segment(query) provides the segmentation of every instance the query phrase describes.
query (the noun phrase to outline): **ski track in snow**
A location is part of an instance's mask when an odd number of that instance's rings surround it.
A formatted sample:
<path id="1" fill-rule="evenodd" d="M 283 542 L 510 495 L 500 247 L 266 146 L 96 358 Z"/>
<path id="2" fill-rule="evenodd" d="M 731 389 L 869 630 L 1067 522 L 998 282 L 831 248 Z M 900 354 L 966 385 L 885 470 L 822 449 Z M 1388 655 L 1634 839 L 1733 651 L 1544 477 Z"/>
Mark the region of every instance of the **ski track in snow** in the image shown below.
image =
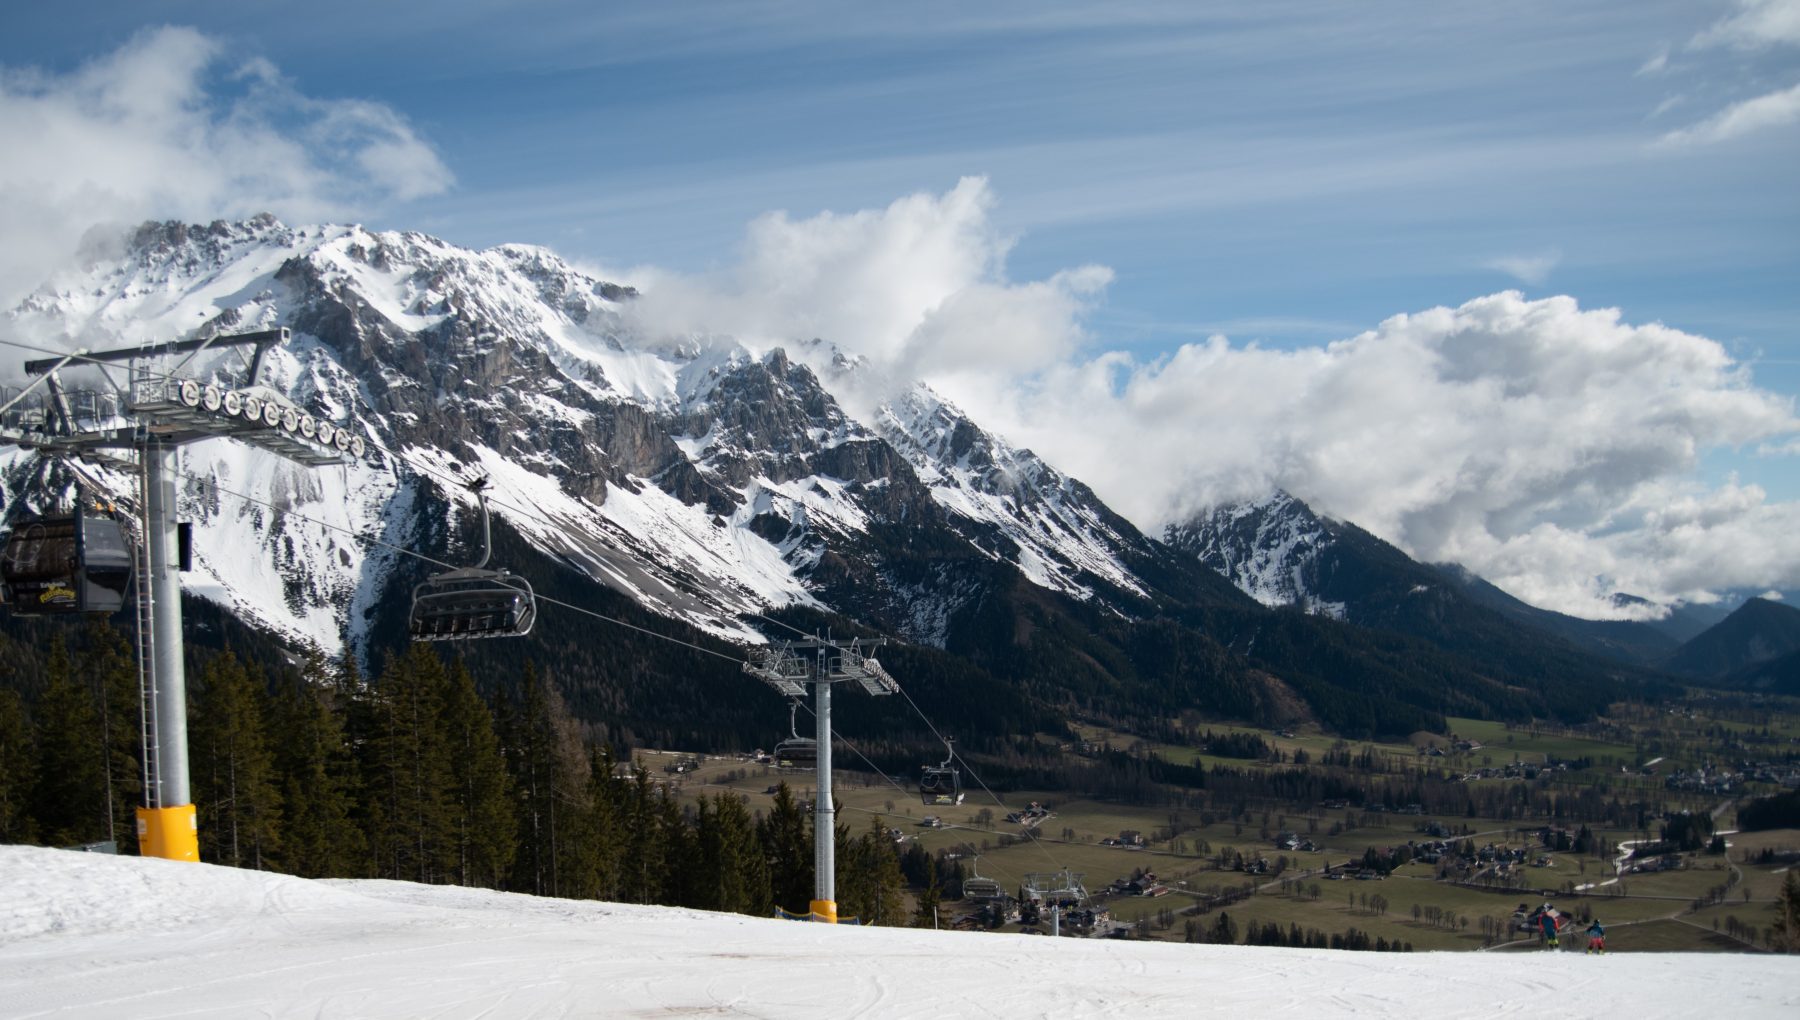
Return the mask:
<path id="1" fill-rule="evenodd" d="M 210 866 L 0 846 L 0 1017 L 431 1017 L 710 1016 L 775 1018 L 1120 1017 L 1268 1016 L 1481 1018 L 1517 1015 L 1691 1017 L 1703 1012 L 1749 1018 L 1800 1016 L 1800 960 L 1789 956 L 1703 954 L 1387 954 L 1038 938 L 1006 935 L 834 927 L 677 909 L 562 900 L 387 881 L 314 881 Z"/>

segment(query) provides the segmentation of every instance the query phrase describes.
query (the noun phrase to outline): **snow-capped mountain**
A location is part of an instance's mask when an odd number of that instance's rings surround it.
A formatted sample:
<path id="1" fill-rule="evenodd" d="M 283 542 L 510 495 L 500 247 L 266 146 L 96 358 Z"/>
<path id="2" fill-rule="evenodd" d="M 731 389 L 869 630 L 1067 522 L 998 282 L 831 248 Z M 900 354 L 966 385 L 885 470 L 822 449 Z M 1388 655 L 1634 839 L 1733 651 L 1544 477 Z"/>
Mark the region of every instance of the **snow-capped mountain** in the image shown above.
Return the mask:
<path id="1" fill-rule="evenodd" d="M 1551 653 L 1572 647 L 1619 662 L 1643 667 L 1668 654 L 1675 643 L 1650 625 L 1638 622 L 1585 620 L 1529 606 L 1457 564 L 1424 565 L 1353 524 L 1320 515 L 1293 495 L 1278 490 L 1267 497 L 1213 508 L 1165 531 L 1165 541 L 1219 574 L 1268 607 L 1294 607 L 1354 624 L 1410 634 L 1487 662 L 1504 662 L 1516 655 L 1538 654 L 1547 640 Z"/>
<path id="2" fill-rule="evenodd" d="M 1164 540 L 1190 554 L 1265 606 L 1300 606 L 1309 611 L 1343 619 L 1347 610 L 1345 601 L 1331 599 L 1323 593 L 1330 583 L 1337 541 L 1328 521 L 1289 494 L 1279 490 L 1261 499 L 1222 505 L 1203 512 L 1185 524 L 1168 526 Z"/>
<path id="3" fill-rule="evenodd" d="M 1170 558 L 1078 483 L 991 435 L 921 384 L 898 386 L 859 421 L 831 389 L 859 385 L 855 363 L 821 340 L 759 350 L 727 338 L 646 336 L 625 315 L 634 291 L 584 274 L 547 250 L 512 244 L 477 253 L 416 233 L 374 233 L 355 226 L 291 227 L 265 215 L 243 223 L 145 224 L 128 239 L 123 254 L 39 291 L 6 317 L 9 331 L 52 349 L 102 349 L 287 326 L 293 342 L 270 352 L 263 380 L 308 412 L 365 436 L 369 454 L 350 465 L 307 468 L 223 439 L 184 448 L 181 512 L 197 526 L 198 564 L 186 587 L 268 627 L 331 650 L 364 645 L 377 607 L 429 569 L 406 552 L 459 563 L 472 558 L 466 478 L 487 474 L 492 512 L 536 550 L 661 612 L 727 638 L 758 639 L 746 616 L 796 604 L 838 610 L 922 643 L 943 645 L 951 616 L 980 594 L 963 572 L 941 568 L 961 556 L 1011 565 L 1044 589 L 1126 614 L 1153 594 L 1137 567 Z M 244 368 L 235 352 L 163 368 L 224 384 Z M 29 456 L 6 452 L 8 495 L 20 491 Z M 926 556 L 897 556 L 895 546 L 935 548 Z"/>
<path id="4" fill-rule="evenodd" d="M 644 738 L 694 747 L 745 739 L 746 687 L 722 641 L 760 642 L 783 610 L 807 626 L 833 625 L 831 615 L 922 647 L 882 653 L 909 666 L 912 690 L 981 733 L 1052 732 L 1077 713 L 1153 730 L 1186 708 L 1275 725 L 1309 720 L 1356 735 L 1401 733 L 1441 726 L 1446 670 L 1485 678 L 1457 689 L 1459 712 L 1582 716 L 1615 695 L 1617 678 L 1561 644 L 1547 653 L 1502 617 L 1459 600 L 1445 578 L 1352 526 L 1318 517 L 1285 495 L 1147 538 L 1076 479 L 1005 441 L 916 381 L 887 379 L 847 352 L 857 338 L 801 338 L 760 346 L 729 337 L 652 334 L 636 324 L 634 290 L 584 273 L 545 249 L 514 245 L 473 252 L 418 233 L 375 233 L 356 226 L 290 227 L 266 216 L 239 223 L 143 225 L 115 253 L 46 286 L 6 315 L 1 330 L 41 351 L 104 350 L 284 327 L 292 336 L 257 362 L 254 383 L 367 445 L 346 464 L 307 467 L 225 437 L 182 446 L 178 512 L 195 526 L 195 564 L 183 587 L 262 628 L 332 653 L 350 651 L 371 667 L 401 642 L 412 586 L 431 572 L 476 561 L 481 541 L 468 480 L 485 474 L 497 565 L 528 577 L 549 606 L 525 642 L 477 642 L 458 653 L 501 674 L 529 658 L 555 670 L 575 709 L 628 744 Z M 18 447 L 0 447 L 0 495 L 8 507 L 66 497 L 70 481 Z M 161 356 L 144 368 L 226 388 L 246 385 L 250 358 L 229 349 Z M 618 627 L 599 632 L 577 609 L 634 617 L 638 628 L 680 621 L 712 637 L 713 655 L 690 654 Z M 65 390 L 123 385 L 78 362 L 60 371 Z M 1371 641 L 1341 621 L 1416 635 L 1422 642 Z M 26 401 L 0 416 L 0 429 L 29 429 Z M 94 468 L 121 499 L 132 493 L 131 478 Z M 1256 602 L 1306 604 L 1312 615 L 1274 614 Z M 1362 693 L 1385 691 L 1379 712 Z M 1566 668 L 1541 666 L 1568 651 Z"/>

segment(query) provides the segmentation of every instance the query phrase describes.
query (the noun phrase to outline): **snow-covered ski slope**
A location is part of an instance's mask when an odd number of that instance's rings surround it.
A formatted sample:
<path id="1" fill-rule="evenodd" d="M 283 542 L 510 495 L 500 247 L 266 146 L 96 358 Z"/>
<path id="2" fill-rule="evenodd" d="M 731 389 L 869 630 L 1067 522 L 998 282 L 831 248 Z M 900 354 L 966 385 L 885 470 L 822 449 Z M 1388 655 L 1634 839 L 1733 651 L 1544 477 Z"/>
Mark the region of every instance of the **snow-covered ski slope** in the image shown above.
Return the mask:
<path id="1" fill-rule="evenodd" d="M 382 881 L 317 882 L 219 867 L 0 846 L 0 1017 L 289 1017 L 444 1018 L 705 1016 L 779 1018 L 1160 1017 L 1594 1017 L 1800 1017 L 1800 958 L 1755 955 L 1478 953 L 1389 954 L 1120 942 L 825 926 L 674 909 L 561 900 Z"/>

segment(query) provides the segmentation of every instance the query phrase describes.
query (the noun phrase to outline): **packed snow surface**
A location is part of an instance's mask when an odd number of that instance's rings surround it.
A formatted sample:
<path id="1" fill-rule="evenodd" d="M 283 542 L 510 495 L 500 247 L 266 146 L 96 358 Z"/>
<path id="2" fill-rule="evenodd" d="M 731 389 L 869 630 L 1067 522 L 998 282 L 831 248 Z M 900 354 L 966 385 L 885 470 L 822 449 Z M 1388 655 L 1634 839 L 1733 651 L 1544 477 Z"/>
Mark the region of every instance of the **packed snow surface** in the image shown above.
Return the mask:
<path id="1" fill-rule="evenodd" d="M 827 926 L 684 910 L 561 900 L 384 881 L 314 881 L 210 866 L 0 846 L 0 1014 L 9 1017 L 559 1017 L 726 1016 L 790 1018 L 1337 1016 L 1792 1017 L 1800 1014 L 1800 958 L 1761 955 L 1470 953 L 1397 954 L 1159 944 Z"/>

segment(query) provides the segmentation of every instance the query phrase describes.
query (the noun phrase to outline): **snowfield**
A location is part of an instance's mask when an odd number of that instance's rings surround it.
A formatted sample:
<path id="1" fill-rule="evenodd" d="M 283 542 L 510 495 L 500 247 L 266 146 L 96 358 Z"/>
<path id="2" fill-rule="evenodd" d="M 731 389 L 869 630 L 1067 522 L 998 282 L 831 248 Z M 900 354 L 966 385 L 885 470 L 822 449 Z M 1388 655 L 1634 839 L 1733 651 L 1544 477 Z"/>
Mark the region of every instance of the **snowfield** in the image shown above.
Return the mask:
<path id="1" fill-rule="evenodd" d="M 1121 1017 L 1589 1017 L 1800 1017 L 1800 958 L 1755 955 L 1475 953 L 1390 954 L 1160 944 L 826 926 L 684 910 L 563 900 L 384 881 L 312 881 L 212 866 L 0 846 L 0 1015 L 7 1017 L 360 1017 L 391 1018 L 727 1016 L 768 1018 Z"/>

